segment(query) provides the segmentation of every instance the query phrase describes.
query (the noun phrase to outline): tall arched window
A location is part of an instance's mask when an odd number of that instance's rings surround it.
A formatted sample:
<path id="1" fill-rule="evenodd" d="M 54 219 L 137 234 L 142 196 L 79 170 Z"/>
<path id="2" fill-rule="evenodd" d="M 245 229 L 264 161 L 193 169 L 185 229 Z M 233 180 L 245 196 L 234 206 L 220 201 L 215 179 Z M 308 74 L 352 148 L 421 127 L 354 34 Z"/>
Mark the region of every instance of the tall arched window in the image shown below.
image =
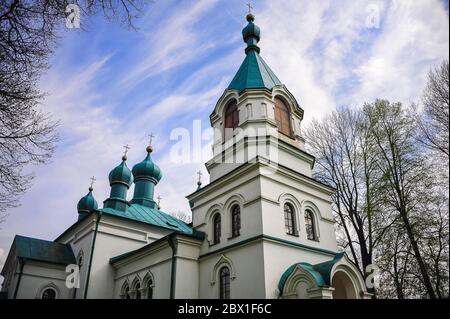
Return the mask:
<path id="1" fill-rule="evenodd" d="M 147 283 L 147 299 L 153 299 L 153 280 L 150 278 Z"/>
<path id="2" fill-rule="evenodd" d="M 130 299 L 130 290 L 128 282 L 125 282 L 122 287 L 121 296 L 122 299 Z"/>
<path id="3" fill-rule="evenodd" d="M 240 235 L 241 224 L 240 207 L 239 205 L 234 205 L 236 206 L 233 206 L 231 215 L 232 227 L 232 237 L 236 237 Z"/>
<path id="4" fill-rule="evenodd" d="M 237 100 L 233 100 L 227 105 L 225 113 L 224 130 L 224 134 L 225 140 L 227 140 L 232 137 L 233 137 L 234 132 L 233 134 L 234 129 L 238 127 L 239 123 L 239 114 L 236 101 Z"/>
<path id="5" fill-rule="evenodd" d="M 42 294 L 42 299 L 56 299 L 56 292 L 55 290 L 51 288 L 48 288 L 44 290 Z"/>
<path id="6" fill-rule="evenodd" d="M 285 226 L 288 234 L 291 235 L 297 236 L 298 234 L 297 230 L 296 225 L 295 215 L 293 207 L 289 204 L 285 203 L 287 204 L 284 204 L 284 208 Z"/>
<path id="7" fill-rule="evenodd" d="M 315 227 L 314 215 L 310 210 L 306 210 L 305 213 L 305 225 L 307 237 L 307 239 L 312 240 L 317 240 L 316 232 Z"/>
<path id="8" fill-rule="evenodd" d="M 140 287 L 141 289 L 140 283 L 137 283 L 135 287 L 136 292 L 135 293 L 135 299 L 141 299 L 141 292 Z"/>
<path id="9" fill-rule="evenodd" d="M 220 279 L 219 295 L 220 299 L 230 299 L 230 272 L 229 267 L 225 266 L 221 268 L 219 273 Z"/>
<path id="10" fill-rule="evenodd" d="M 218 213 L 214 216 L 213 221 L 213 242 L 214 244 L 218 244 L 220 242 L 221 232 L 221 217 L 220 213 Z"/>
<path id="11" fill-rule="evenodd" d="M 278 129 L 279 132 L 290 137 L 292 136 L 289 110 L 287 106 L 281 99 L 277 98 L 275 98 L 275 118 Z"/>

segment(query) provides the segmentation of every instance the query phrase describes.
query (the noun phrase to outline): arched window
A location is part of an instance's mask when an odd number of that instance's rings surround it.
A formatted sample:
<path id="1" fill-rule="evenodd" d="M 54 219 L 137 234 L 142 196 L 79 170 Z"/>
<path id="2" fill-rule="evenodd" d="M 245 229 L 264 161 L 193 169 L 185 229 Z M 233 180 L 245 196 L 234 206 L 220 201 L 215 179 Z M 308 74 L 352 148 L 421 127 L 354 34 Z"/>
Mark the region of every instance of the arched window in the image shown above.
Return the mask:
<path id="1" fill-rule="evenodd" d="M 307 237 L 307 239 L 312 240 L 317 240 L 316 232 L 315 227 L 314 214 L 310 210 L 306 210 L 305 213 L 305 225 Z"/>
<path id="2" fill-rule="evenodd" d="M 290 137 L 292 136 L 289 110 L 287 106 L 281 99 L 277 98 L 275 98 L 275 118 L 278 129 L 279 132 Z"/>
<path id="3" fill-rule="evenodd" d="M 55 290 L 51 288 L 49 288 L 45 289 L 42 293 L 42 299 L 56 299 L 56 292 Z"/>
<path id="4" fill-rule="evenodd" d="M 130 296 L 130 290 L 128 282 L 125 282 L 122 287 L 121 292 L 121 298 L 124 299 L 131 299 Z"/>
<path id="5" fill-rule="evenodd" d="M 135 299 L 141 299 L 141 294 L 140 287 L 141 289 L 140 283 L 137 283 L 135 287 L 136 292 Z"/>
<path id="6" fill-rule="evenodd" d="M 236 206 L 233 206 L 231 215 L 232 227 L 232 237 L 236 237 L 240 235 L 241 224 L 240 207 L 239 205 L 234 205 Z"/>
<path id="7" fill-rule="evenodd" d="M 153 282 L 151 278 L 150 278 L 147 283 L 147 299 L 153 299 Z"/>
<path id="8" fill-rule="evenodd" d="M 225 266 L 220 269 L 219 275 L 220 277 L 220 285 L 219 290 L 220 288 L 219 295 L 220 299 L 230 299 L 230 272 L 229 267 Z"/>
<path id="9" fill-rule="evenodd" d="M 288 234 L 291 235 L 297 236 L 298 234 L 297 230 L 296 225 L 295 215 L 293 207 L 289 204 L 285 203 L 287 204 L 284 204 L 284 208 L 285 226 Z"/>
<path id="10" fill-rule="evenodd" d="M 218 244 L 220 242 L 221 232 L 221 217 L 220 213 L 218 213 L 214 216 L 213 221 L 213 242 L 214 244 Z"/>
<path id="11" fill-rule="evenodd" d="M 225 140 L 227 140 L 232 137 L 233 137 L 233 133 L 234 129 L 238 127 L 239 123 L 239 114 L 237 106 L 236 100 L 233 100 L 227 105 L 225 113 L 224 130 L 224 134 Z"/>

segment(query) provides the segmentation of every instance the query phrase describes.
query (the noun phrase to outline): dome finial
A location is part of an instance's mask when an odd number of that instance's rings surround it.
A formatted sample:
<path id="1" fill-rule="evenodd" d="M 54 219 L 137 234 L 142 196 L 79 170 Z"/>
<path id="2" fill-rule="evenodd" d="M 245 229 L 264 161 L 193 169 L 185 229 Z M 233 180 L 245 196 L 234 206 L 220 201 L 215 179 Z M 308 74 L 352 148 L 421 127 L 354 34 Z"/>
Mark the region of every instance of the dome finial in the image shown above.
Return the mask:
<path id="1" fill-rule="evenodd" d="M 149 145 L 147 146 L 146 151 L 149 153 L 153 152 L 152 142 L 154 137 L 156 136 L 152 134 L 154 133 L 152 133 L 148 135 L 150 139 L 149 141 Z"/>
<path id="2" fill-rule="evenodd" d="M 249 9 L 249 11 L 246 17 L 247 22 L 248 20 L 248 24 L 242 31 L 243 39 L 246 44 L 247 44 L 247 49 L 246 47 L 245 51 L 247 55 L 250 51 L 255 51 L 258 53 L 260 52 L 260 48 L 257 45 L 260 39 L 260 28 L 256 25 L 253 23 L 255 19 L 255 18 L 251 11 L 253 7 L 250 2 L 247 5 Z"/>
<path id="3" fill-rule="evenodd" d="M 127 144 L 123 146 L 125 150 L 124 153 L 123 157 L 122 155 L 122 160 L 125 161 L 127 160 L 127 155 L 128 151 L 131 147 Z"/>

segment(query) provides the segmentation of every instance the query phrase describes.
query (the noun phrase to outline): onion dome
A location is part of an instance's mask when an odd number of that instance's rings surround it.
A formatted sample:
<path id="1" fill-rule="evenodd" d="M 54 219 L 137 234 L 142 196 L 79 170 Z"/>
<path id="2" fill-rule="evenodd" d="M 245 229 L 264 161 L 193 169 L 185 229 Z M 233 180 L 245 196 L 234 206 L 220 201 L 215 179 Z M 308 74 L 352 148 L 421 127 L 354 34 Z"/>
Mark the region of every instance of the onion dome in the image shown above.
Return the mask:
<path id="1" fill-rule="evenodd" d="M 127 167 L 126 163 L 127 157 L 124 155 L 122 158 L 122 163 L 120 164 L 112 170 L 109 174 L 109 179 L 110 185 L 117 183 L 122 183 L 130 187 L 133 182 L 133 175 L 129 168 Z"/>
<path id="2" fill-rule="evenodd" d="M 260 40 L 260 28 L 255 24 L 253 22 L 255 18 L 252 14 L 248 14 L 246 18 L 248 22 L 248 25 L 242 30 L 243 40 L 247 43 L 247 47 L 245 51 L 247 53 L 251 50 L 256 50 L 259 54 L 260 50 L 260 49 L 257 45 L 257 44 Z"/>
<path id="3" fill-rule="evenodd" d="M 155 184 L 160 181 L 162 177 L 162 173 L 160 168 L 153 162 L 150 155 L 153 150 L 151 146 L 148 146 L 146 150 L 147 150 L 147 155 L 145 159 L 141 162 L 135 165 L 132 169 L 132 173 L 136 180 L 143 179 L 149 179 L 153 180 Z"/>
<path id="4" fill-rule="evenodd" d="M 89 191 L 88 194 L 80 199 L 77 205 L 77 209 L 79 214 L 79 218 L 80 218 L 93 210 L 97 209 L 98 208 L 98 204 L 94 197 L 92 193 L 93 189 L 92 187 L 89 187 Z"/>

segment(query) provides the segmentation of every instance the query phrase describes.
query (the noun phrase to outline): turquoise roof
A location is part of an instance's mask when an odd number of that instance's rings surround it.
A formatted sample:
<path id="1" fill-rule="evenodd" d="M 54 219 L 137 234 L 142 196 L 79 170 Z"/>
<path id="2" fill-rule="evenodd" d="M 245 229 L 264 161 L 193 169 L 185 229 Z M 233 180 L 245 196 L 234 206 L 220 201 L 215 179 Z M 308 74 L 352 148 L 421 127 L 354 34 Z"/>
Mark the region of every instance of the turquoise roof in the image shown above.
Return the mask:
<path id="1" fill-rule="evenodd" d="M 246 57 L 227 89 L 233 89 L 238 91 L 239 93 L 246 89 L 267 89 L 271 90 L 274 86 L 283 84 L 281 82 L 265 62 L 259 54 L 260 49 L 257 45 L 260 39 L 260 28 L 253 23 L 254 19 L 253 15 L 249 14 L 247 17 L 248 25 L 242 30 L 243 40 L 247 44 L 246 53 Z"/>
<path id="2" fill-rule="evenodd" d="M 77 205 L 77 209 L 80 214 L 80 212 L 84 212 L 86 213 L 98 208 L 98 204 L 94 197 L 93 198 L 92 189 L 91 187 L 88 194 L 80 199 Z"/>
<path id="3" fill-rule="evenodd" d="M 126 164 L 126 159 L 125 155 L 122 159 L 122 162 L 109 173 L 109 179 L 110 185 L 114 183 L 124 183 L 128 185 L 130 187 L 133 181 L 133 177 L 132 173 Z"/>
<path id="4" fill-rule="evenodd" d="M 145 159 L 141 162 L 133 166 L 132 170 L 133 176 L 134 174 L 135 179 L 139 179 L 141 177 L 147 177 L 156 179 L 156 181 L 159 181 L 162 177 L 162 173 L 160 168 L 152 161 L 151 156 L 151 148 L 148 148 L 147 155 Z"/>
<path id="5" fill-rule="evenodd" d="M 17 257 L 53 263 L 66 265 L 69 264 L 75 264 L 76 260 L 71 247 L 69 244 L 65 244 L 23 236 L 16 235 L 14 241 L 13 246 L 15 246 L 15 252 Z"/>
<path id="6" fill-rule="evenodd" d="M 110 208 L 105 208 L 99 209 L 102 213 L 125 218 L 168 229 L 175 231 L 188 234 L 193 234 L 193 228 L 179 219 L 159 210 L 155 208 L 146 207 L 139 204 L 133 204 L 128 207 L 126 211 L 121 211 Z"/>
<path id="7" fill-rule="evenodd" d="M 259 54 L 256 51 L 252 50 L 247 53 L 247 55 L 235 76 L 228 87 L 228 89 L 234 89 L 240 92 L 246 89 L 261 89 L 265 88 L 271 90 L 274 86 L 283 84 L 281 82 Z"/>
<path id="8" fill-rule="evenodd" d="M 278 287 L 281 294 L 286 282 L 290 275 L 295 272 L 296 268 L 300 268 L 309 273 L 313 277 L 316 282 L 317 286 L 322 287 L 331 285 L 331 271 L 334 265 L 343 257 L 345 253 L 341 252 L 342 253 L 336 253 L 333 259 L 325 262 L 313 265 L 303 262 L 297 263 L 289 267 L 282 275 L 279 282 Z"/>

